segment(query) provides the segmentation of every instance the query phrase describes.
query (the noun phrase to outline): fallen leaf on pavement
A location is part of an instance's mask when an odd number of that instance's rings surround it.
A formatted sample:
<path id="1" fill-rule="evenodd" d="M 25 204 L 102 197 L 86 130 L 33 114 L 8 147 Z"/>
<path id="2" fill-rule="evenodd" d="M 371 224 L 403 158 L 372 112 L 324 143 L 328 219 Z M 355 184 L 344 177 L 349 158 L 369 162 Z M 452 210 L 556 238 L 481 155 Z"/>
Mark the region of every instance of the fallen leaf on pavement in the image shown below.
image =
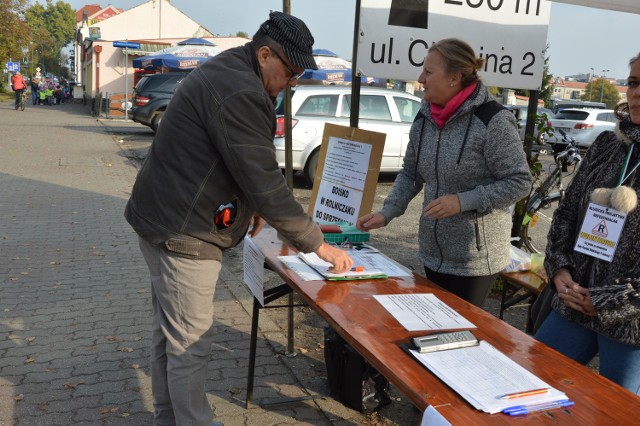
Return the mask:
<path id="1" fill-rule="evenodd" d="M 64 383 L 63 385 L 65 389 L 76 389 L 77 386 L 81 384 L 84 384 L 84 382 L 78 382 L 76 383 Z"/>

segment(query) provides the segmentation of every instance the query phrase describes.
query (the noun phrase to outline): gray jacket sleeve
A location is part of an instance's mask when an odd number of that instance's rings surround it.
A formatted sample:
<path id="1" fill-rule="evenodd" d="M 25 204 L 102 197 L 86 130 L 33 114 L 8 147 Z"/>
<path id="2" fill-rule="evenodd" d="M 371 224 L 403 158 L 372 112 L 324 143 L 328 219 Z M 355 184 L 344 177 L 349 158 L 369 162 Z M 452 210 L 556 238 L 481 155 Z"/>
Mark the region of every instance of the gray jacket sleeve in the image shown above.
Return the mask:
<path id="1" fill-rule="evenodd" d="M 424 183 L 423 179 L 415 173 L 418 160 L 418 149 L 422 126 L 424 126 L 424 117 L 419 118 L 413 122 L 410 132 L 410 142 L 407 148 L 403 162 L 403 167 L 397 176 L 391 191 L 385 199 L 381 213 L 386 219 L 387 224 L 394 218 L 401 216 L 405 211 L 411 201 L 421 190 Z"/>
<path id="2" fill-rule="evenodd" d="M 259 214 L 271 225 L 280 232 L 298 249 L 305 252 L 316 251 L 323 241 L 323 235 L 320 229 L 304 211 L 287 186 L 277 162 L 273 142 L 273 124 L 268 105 L 270 101 L 267 97 L 247 91 L 229 98 L 221 106 L 218 119 L 211 127 L 212 131 L 220 133 L 221 137 L 212 139 L 221 141 L 226 145 L 219 150 L 223 153 L 225 164 L 234 176 L 240 188 L 255 211 Z M 255 108 L 261 103 L 267 104 L 262 108 Z M 238 113 L 245 110 L 249 115 Z"/>
<path id="3" fill-rule="evenodd" d="M 486 143 L 484 151 L 485 164 L 495 179 L 492 183 L 479 185 L 469 191 L 458 193 L 462 211 L 470 211 L 474 210 L 482 214 L 490 211 L 495 208 L 504 208 L 518 201 L 528 195 L 531 189 L 531 176 L 529 168 L 513 115 L 507 110 L 498 113 L 492 118 L 486 129 Z"/>

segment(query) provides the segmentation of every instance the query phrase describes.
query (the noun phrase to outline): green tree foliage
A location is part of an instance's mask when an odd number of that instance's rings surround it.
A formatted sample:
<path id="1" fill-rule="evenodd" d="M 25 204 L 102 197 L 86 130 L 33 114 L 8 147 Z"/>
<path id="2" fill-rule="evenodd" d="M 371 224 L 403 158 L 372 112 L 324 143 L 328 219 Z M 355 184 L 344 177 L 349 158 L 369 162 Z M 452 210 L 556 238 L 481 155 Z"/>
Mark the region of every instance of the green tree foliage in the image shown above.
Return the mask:
<path id="1" fill-rule="evenodd" d="M 61 49 L 74 39 L 75 27 L 75 13 L 70 4 L 60 1 L 53 3 L 52 0 L 46 0 L 46 7 L 40 3 L 36 3 L 30 7 L 25 12 L 25 18 L 33 34 L 33 38 L 34 42 L 31 48 L 34 52 L 33 56 L 35 61 L 45 66 L 46 71 L 58 75 L 60 72 L 61 67 L 65 65 L 61 59 Z"/>
<path id="2" fill-rule="evenodd" d="M 551 108 L 551 98 L 554 90 L 554 86 L 552 83 L 554 75 L 550 73 L 549 67 L 549 63 L 550 57 L 545 56 L 542 80 L 541 87 L 539 91 L 539 100 L 543 100 L 546 108 Z M 548 51 L 548 44 L 544 54 Z"/>
<path id="3" fill-rule="evenodd" d="M 28 48 L 30 39 L 29 29 L 24 18 L 24 13 L 28 0 L 0 0 L 0 39 L 0 60 L 3 64 L 11 59 L 15 61 L 22 59 L 26 48 Z"/>
<path id="4" fill-rule="evenodd" d="M 585 89 L 585 93 L 581 96 L 581 100 L 585 101 L 604 102 L 610 110 L 615 108 L 621 100 L 620 95 L 614 84 L 612 84 L 609 80 L 602 78 L 598 78 L 588 83 Z"/>
<path id="5" fill-rule="evenodd" d="M 247 33 L 243 31 L 239 31 L 236 33 L 236 37 L 239 37 L 250 38 L 248 34 L 249 33 Z"/>
<path id="6" fill-rule="evenodd" d="M 554 88 L 552 83 L 553 77 L 549 70 L 549 62 L 550 58 L 546 55 L 549 46 L 548 44 L 544 52 L 545 56 L 541 86 L 538 92 L 538 100 L 543 100 L 546 107 L 549 107 L 551 103 L 551 98 Z M 526 134 L 523 146 L 531 172 L 534 177 L 540 176 L 542 166 L 538 159 L 539 152 L 534 154 L 532 147 L 535 142 L 533 135 Z M 520 200 L 515 206 L 511 233 L 512 237 L 521 237 L 523 228 L 522 224 L 525 214 L 525 208 L 531 194 Z M 549 131 L 547 125 L 546 114 L 539 115 L 534 113 L 534 124 L 541 136 Z M 529 90 L 520 91 L 516 90 L 516 93 L 521 95 L 530 96 Z M 515 244 L 518 248 L 523 244 L 522 239 Z"/>

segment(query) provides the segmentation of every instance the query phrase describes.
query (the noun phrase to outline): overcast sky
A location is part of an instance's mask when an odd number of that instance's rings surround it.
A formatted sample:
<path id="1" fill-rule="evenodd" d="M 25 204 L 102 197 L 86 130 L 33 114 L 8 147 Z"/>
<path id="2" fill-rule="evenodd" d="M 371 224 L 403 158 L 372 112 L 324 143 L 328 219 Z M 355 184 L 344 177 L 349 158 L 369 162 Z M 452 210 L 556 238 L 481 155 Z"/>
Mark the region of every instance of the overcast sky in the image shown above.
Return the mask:
<path id="1" fill-rule="evenodd" d="M 592 67 L 597 75 L 602 74 L 602 70 L 611 70 L 605 76 L 615 78 L 627 78 L 629 70 L 628 63 L 630 58 L 640 53 L 638 39 L 640 24 L 640 15 L 556 3 L 552 3 L 548 37 L 551 74 L 562 76 L 590 72 Z M 219 35 L 234 35 L 239 31 L 245 31 L 250 37 L 267 17 L 270 10 L 282 10 L 283 0 L 171 0 L 173 5 L 212 32 Z M 314 35 L 316 42 L 314 47 L 328 49 L 346 58 L 351 58 L 355 7 L 355 0 L 290 0 L 292 13 L 305 21 Z M 110 0 L 112 4 L 125 10 L 145 2 L 144 0 Z M 106 7 L 109 2 L 73 0 L 67 0 L 75 10 L 86 4 L 97 3 Z"/>

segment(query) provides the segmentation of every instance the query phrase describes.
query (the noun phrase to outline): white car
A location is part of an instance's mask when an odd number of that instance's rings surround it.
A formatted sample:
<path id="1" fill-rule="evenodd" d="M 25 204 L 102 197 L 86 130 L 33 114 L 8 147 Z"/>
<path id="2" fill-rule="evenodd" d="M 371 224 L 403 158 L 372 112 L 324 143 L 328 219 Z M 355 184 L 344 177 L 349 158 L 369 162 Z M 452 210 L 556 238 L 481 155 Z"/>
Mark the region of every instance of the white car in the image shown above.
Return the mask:
<path id="1" fill-rule="evenodd" d="M 553 146 L 553 150 L 557 152 L 565 148 L 567 142 L 563 141 L 563 137 L 559 131 L 561 129 L 570 137 L 574 138 L 580 147 L 589 148 L 598 136 L 604 131 L 614 129 L 618 120 L 614 114 L 614 110 L 608 109 L 563 109 L 558 112 L 555 117 L 549 120 L 548 126 L 554 128 L 554 134 L 551 136 L 545 136 L 545 141 Z"/>
<path id="2" fill-rule="evenodd" d="M 296 86 L 292 95 L 292 162 L 294 171 L 302 171 L 309 182 L 313 183 L 325 123 L 350 126 L 351 86 Z M 359 128 L 387 134 L 380 172 L 397 172 L 401 169 L 406 148 L 409 142 L 409 130 L 421 104 L 421 99 L 408 93 L 380 88 L 362 87 L 360 97 Z M 276 136 L 274 140 L 278 162 L 281 168 L 285 169 L 284 106 L 282 93 L 278 98 L 276 110 L 278 117 Z"/>

